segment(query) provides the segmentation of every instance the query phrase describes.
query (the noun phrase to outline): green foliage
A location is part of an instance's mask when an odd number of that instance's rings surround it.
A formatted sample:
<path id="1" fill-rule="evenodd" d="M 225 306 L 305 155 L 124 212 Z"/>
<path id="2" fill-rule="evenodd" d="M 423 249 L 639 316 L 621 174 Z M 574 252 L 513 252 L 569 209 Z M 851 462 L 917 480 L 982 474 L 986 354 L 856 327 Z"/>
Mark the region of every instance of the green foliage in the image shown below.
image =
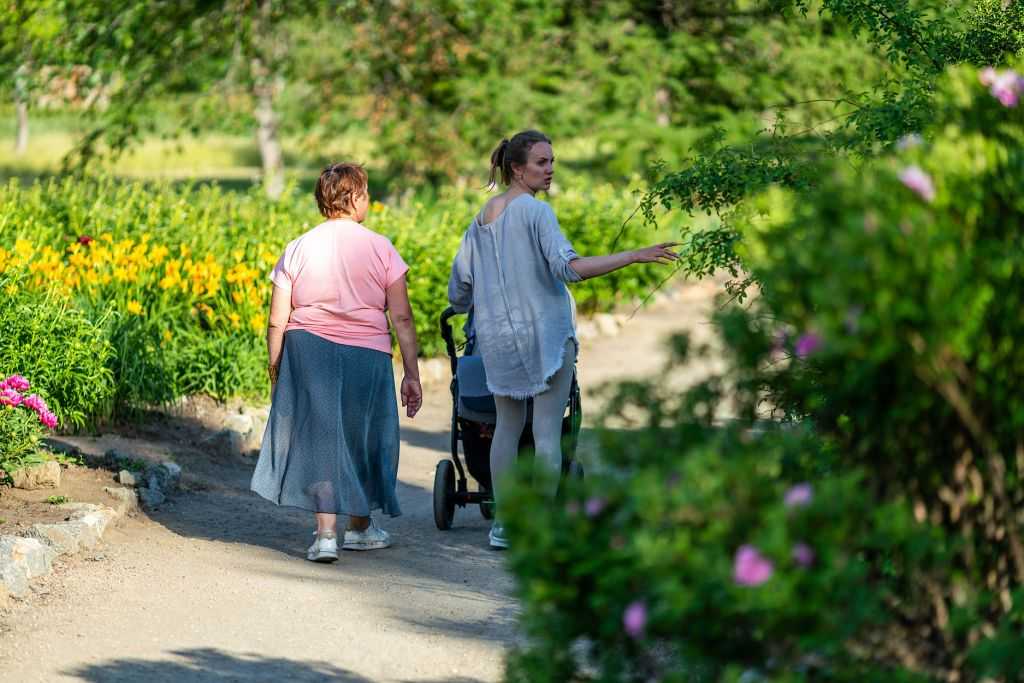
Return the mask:
<path id="1" fill-rule="evenodd" d="M 266 278 L 286 243 L 320 222 L 312 197 L 291 192 L 280 201 L 272 201 L 256 191 L 238 195 L 207 187 L 178 188 L 142 183 L 121 184 L 108 180 L 42 182 L 24 190 L 11 183 L 0 195 L 6 222 L 0 241 L 0 268 L 26 280 L 20 290 L 56 288 L 49 296 L 31 295 L 68 313 L 67 321 L 93 320 L 104 339 L 95 351 L 72 345 L 56 357 L 63 368 L 71 367 L 68 354 L 90 354 L 91 368 L 107 366 L 95 384 L 108 401 L 111 375 L 119 408 L 172 401 L 179 396 L 202 393 L 218 397 L 263 395 L 267 388 L 265 335 L 270 286 Z M 485 198 L 477 192 L 453 190 L 430 202 L 414 201 L 396 207 L 374 203 L 366 224 L 390 238 L 410 266 L 408 281 L 422 354 L 444 353 L 436 318 L 447 305 L 447 285 L 451 264 L 461 236 Z M 607 253 L 636 202 L 628 191 L 605 185 L 584 189 L 568 188 L 550 198 L 565 232 L 581 254 Z M 667 273 L 648 265 L 573 288 L 580 311 L 587 314 L 634 302 L 653 289 Z M 63 370 L 60 383 L 50 371 L 46 385 L 62 407 L 69 391 L 87 391 L 89 374 Z M 615 248 L 634 248 L 652 240 L 647 231 L 623 231 Z M 5 315 L 20 315 L 23 325 L 45 325 L 40 314 L 5 309 Z M 76 426 L 93 413 L 80 410 L 71 419 Z M 11 336 L 3 341 L 14 345 L 19 337 Z"/>
<path id="2" fill-rule="evenodd" d="M 0 484 L 5 483 L 13 472 L 29 464 L 39 461 L 40 443 L 45 431 L 35 412 L 24 406 L 0 405 Z"/>
<path id="3" fill-rule="evenodd" d="M 5 376 L 16 373 L 29 378 L 35 390 L 45 399 L 62 424 L 68 427 L 80 428 L 110 412 L 114 390 L 114 378 L 108 366 L 113 351 L 104 331 L 105 320 L 103 314 L 90 318 L 63 297 L 29 289 L 17 274 L 0 274 L 0 290 L 3 294 L 4 304 L 0 309 L 0 327 L 4 332 L 0 337 L 0 374 Z"/>
<path id="4" fill-rule="evenodd" d="M 762 290 L 747 308 L 728 308 L 716 318 L 731 368 L 679 396 L 653 385 L 622 386 L 610 409 L 621 428 L 602 432 L 602 462 L 556 504 L 545 500 L 522 479 L 505 513 L 512 540 L 510 559 L 524 603 L 523 624 L 529 641 L 509 658 L 509 680 L 614 680 L 767 681 L 1017 681 L 1024 633 L 1024 502 L 1022 444 L 1024 353 L 1020 348 L 1024 252 L 1018 232 L 1024 221 L 1024 105 L 1004 106 L 981 82 L 976 68 L 951 69 L 937 84 L 931 125 L 896 149 L 864 165 L 825 164 L 812 192 L 772 189 L 751 201 L 741 229 L 743 262 Z M 805 503 L 787 499 L 800 482 L 809 484 Z M 669 371 L 693 350 L 679 341 Z"/>

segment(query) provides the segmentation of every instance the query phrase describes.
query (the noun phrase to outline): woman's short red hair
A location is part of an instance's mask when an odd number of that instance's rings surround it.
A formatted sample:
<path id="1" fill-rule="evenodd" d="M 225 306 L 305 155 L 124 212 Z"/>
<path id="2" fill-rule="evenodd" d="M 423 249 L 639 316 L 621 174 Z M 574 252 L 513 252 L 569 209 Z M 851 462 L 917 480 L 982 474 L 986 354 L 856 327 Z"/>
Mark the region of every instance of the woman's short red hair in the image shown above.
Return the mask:
<path id="1" fill-rule="evenodd" d="M 366 172 L 361 165 L 349 162 L 330 164 L 322 171 L 314 192 L 319 211 L 325 218 L 333 218 L 348 213 L 353 209 L 355 197 L 367 192 L 368 177 Z"/>

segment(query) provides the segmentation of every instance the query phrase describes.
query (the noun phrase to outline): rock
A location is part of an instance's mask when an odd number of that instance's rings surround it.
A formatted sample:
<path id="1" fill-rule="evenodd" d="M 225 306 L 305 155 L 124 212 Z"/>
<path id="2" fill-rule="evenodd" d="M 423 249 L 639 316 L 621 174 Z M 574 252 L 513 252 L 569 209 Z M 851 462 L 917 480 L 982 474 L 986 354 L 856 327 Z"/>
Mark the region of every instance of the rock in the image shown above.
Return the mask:
<path id="1" fill-rule="evenodd" d="M 59 463 L 52 461 L 30 466 L 15 471 L 11 475 L 14 487 L 27 490 L 33 490 L 45 488 L 58 488 L 61 480 L 61 469 Z"/>
<path id="2" fill-rule="evenodd" d="M 79 551 L 79 540 L 72 527 L 64 523 L 56 524 L 35 524 L 32 529 L 31 535 L 50 545 L 60 555 L 75 553 Z"/>
<path id="3" fill-rule="evenodd" d="M 6 608 L 9 604 L 9 592 L 4 582 L 0 579 L 0 608 Z"/>
<path id="4" fill-rule="evenodd" d="M 179 486 L 181 475 L 181 467 L 170 461 L 161 463 L 147 470 L 146 477 L 146 481 L 149 488 L 153 489 L 157 489 L 164 493 L 169 493 L 175 490 Z"/>
<path id="5" fill-rule="evenodd" d="M 9 536 L 1 536 L 0 541 L 0 580 L 11 594 L 21 598 L 29 591 L 28 580 L 48 573 L 51 569 L 51 561 L 57 555 L 55 551 L 36 538 L 29 538 Z"/>
<path id="6" fill-rule="evenodd" d="M 242 413 L 240 414 L 234 414 L 229 416 L 225 419 L 223 424 L 224 428 L 238 433 L 242 435 L 245 435 L 252 431 L 254 426 L 254 421 L 251 415 Z"/>
<path id="7" fill-rule="evenodd" d="M 166 501 L 166 496 L 157 488 L 146 487 L 138 490 L 139 495 L 139 499 L 142 505 L 149 510 L 153 510 L 157 508 Z"/>
<path id="8" fill-rule="evenodd" d="M 128 470 L 121 470 L 117 476 L 117 480 L 121 485 L 134 487 L 138 485 L 138 481 L 136 476 Z"/>
<path id="9" fill-rule="evenodd" d="M 118 487 L 104 487 L 105 492 L 117 501 L 116 510 L 121 514 L 133 513 L 138 510 L 139 503 L 137 494 L 134 489 Z"/>

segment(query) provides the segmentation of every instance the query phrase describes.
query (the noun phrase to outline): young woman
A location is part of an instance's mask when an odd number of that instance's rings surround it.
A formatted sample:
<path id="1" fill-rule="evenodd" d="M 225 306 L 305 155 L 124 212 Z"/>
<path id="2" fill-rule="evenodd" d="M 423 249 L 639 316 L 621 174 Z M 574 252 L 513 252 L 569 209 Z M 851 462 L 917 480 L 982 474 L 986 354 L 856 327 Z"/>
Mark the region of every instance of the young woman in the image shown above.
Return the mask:
<path id="1" fill-rule="evenodd" d="M 399 433 L 388 318 L 395 329 L 406 373 L 401 385 L 401 401 L 412 418 L 423 402 L 417 363 L 417 342 L 405 279 L 408 267 L 388 239 L 362 226 L 369 203 L 366 172 L 357 164 L 339 163 L 325 168 L 315 190 L 317 205 L 327 220 L 290 243 L 271 274 L 273 288 L 267 337 L 272 385 L 271 411 L 251 489 L 276 504 L 314 511 L 318 530 L 306 556 L 313 562 L 337 561 L 336 515 L 349 517 L 342 544 L 345 549 L 366 550 L 389 547 L 391 538 L 370 519 L 373 509 L 394 516 L 400 515 L 396 487 L 399 452 Z"/>
<path id="2" fill-rule="evenodd" d="M 533 432 L 538 466 L 543 468 L 553 496 L 561 468 L 561 424 L 568 397 L 577 350 L 570 297 L 565 285 L 608 273 L 634 263 L 655 262 L 670 263 L 677 258 L 669 243 L 602 256 L 580 257 L 563 235 L 551 206 L 535 198 L 537 192 L 549 190 L 554 172 L 554 154 L 550 140 L 540 132 L 531 130 L 502 141 L 491 156 L 491 187 L 498 173 L 507 190 L 489 200 L 467 229 L 453 264 L 449 285 L 449 301 L 458 312 L 472 311 L 476 342 L 496 404 L 497 420 L 490 453 L 491 470 L 497 513 L 489 538 L 492 548 L 509 547 L 501 521 L 501 481 L 514 461 L 527 415 L 527 398 L 533 398 Z"/>

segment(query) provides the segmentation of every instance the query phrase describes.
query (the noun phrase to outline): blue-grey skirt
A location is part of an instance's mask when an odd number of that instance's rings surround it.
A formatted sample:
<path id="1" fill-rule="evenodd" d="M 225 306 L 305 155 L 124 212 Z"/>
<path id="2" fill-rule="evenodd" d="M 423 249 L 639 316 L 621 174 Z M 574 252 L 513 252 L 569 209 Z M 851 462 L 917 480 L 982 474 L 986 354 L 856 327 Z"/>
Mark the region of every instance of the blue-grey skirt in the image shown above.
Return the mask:
<path id="1" fill-rule="evenodd" d="M 277 385 L 274 391 L 269 419 L 250 489 L 276 504 L 317 512 L 366 517 L 376 509 L 392 516 L 401 515 L 396 489 L 399 454 L 399 426 L 391 355 L 371 349 L 339 344 L 300 329 L 286 332 Z"/>

